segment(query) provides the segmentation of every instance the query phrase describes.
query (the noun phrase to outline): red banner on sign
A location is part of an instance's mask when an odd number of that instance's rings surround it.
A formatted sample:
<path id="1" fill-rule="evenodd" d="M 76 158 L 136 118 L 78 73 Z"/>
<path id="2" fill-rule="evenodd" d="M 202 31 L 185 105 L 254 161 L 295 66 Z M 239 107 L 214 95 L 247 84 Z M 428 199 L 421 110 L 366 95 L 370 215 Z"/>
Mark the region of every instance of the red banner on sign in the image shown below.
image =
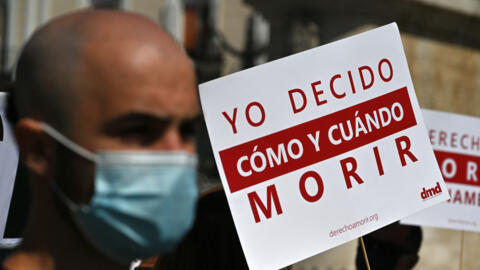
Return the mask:
<path id="1" fill-rule="evenodd" d="M 229 188 L 232 193 L 282 175 L 336 156 L 378 140 L 416 125 L 416 121 L 408 93 L 407 88 L 405 87 L 373 99 L 342 110 L 286 129 L 219 152 Z"/>
<path id="2" fill-rule="evenodd" d="M 434 152 L 438 163 L 443 175 L 445 182 L 452 183 L 462 184 L 474 186 L 480 186 L 480 180 L 478 171 L 480 168 L 480 157 L 471 155 L 448 152 L 435 150 Z"/>

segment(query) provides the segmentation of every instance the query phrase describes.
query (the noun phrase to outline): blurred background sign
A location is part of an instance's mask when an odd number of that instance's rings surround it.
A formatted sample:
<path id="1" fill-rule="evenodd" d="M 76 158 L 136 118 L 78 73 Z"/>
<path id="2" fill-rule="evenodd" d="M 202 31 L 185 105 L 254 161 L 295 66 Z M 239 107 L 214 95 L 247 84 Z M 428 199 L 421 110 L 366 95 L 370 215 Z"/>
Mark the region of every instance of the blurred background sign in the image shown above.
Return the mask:
<path id="1" fill-rule="evenodd" d="M 6 93 L 0 93 L 0 237 L 0 248 L 5 246 L 8 247 L 16 243 L 16 239 L 12 239 L 4 234 L 5 232 L 5 228 L 9 211 L 12 194 L 14 187 L 14 182 L 16 174 L 18 162 L 18 150 L 14 141 L 14 136 L 9 123 L 6 120 L 5 113 L 6 97 Z"/>

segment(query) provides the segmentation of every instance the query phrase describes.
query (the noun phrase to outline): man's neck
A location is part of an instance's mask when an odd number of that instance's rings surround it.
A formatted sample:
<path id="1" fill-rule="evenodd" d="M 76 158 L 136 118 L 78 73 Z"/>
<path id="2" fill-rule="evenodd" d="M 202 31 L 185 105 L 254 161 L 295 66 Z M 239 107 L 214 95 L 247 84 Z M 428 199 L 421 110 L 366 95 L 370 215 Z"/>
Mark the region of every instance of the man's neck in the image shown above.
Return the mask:
<path id="1" fill-rule="evenodd" d="M 18 249 L 5 263 L 6 270 L 26 269 L 28 268 L 13 267 L 8 265 L 9 262 L 18 266 L 20 264 L 26 265 L 31 263 L 35 263 L 37 267 L 28 269 L 48 270 L 59 269 L 69 269 L 74 270 L 79 269 L 96 269 L 109 270 L 128 269 L 128 266 L 118 264 L 110 260 L 99 253 L 85 239 L 78 230 L 70 217 L 66 207 L 60 207 L 54 203 L 52 198 L 50 207 L 42 207 L 38 206 L 33 208 L 27 225 L 22 243 Z"/>

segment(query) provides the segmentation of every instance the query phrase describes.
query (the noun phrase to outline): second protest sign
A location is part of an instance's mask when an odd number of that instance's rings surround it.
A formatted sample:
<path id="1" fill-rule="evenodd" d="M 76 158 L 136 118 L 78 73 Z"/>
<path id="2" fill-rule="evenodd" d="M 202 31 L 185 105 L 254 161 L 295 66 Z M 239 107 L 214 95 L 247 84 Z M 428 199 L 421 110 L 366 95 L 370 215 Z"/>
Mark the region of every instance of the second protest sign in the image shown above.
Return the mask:
<path id="1" fill-rule="evenodd" d="M 423 109 L 423 113 L 431 142 L 440 168 L 447 184 L 448 192 L 452 198 L 446 202 L 417 213 L 402 220 L 406 224 L 423 225 L 451 229 L 480 232 L 480 119 L 469 116 Z M 421 196 L 430 197 L 435 190 L 425 189 Z"/>

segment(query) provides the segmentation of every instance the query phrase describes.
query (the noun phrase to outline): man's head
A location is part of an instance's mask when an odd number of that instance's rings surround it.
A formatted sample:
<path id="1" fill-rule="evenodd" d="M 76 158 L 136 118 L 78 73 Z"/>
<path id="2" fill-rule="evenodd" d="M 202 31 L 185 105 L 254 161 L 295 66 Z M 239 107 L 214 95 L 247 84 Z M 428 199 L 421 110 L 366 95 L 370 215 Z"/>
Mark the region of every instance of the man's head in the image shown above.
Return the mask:
<path id="1" fill-rule="evenodd" d="M 194 153 L 195 149 L 191 124 L 199 112 L 195 78 L 191 62 L 171 37 L 157 24 L 139 16 L 122 12 L 99 10 L 84 10 L 55 19 L 37 31 L 25 46 L 18 61 L 15 79 L 15 91 L 13 97 L 18 116 L 16 123 L 16 135 L 22 159 L 33 175 L 34 204 L 44 204 L 43 198 L 54 196 L 49 186 L 52 182 L 76 204 L 88 204 L 94 193 L 94 164 L 63 146 L 46 134 L 40 123 L 47 123 L 73 142 L 94 153 L 100 151 L 147 151 L 183 151 Z"/>
<path id="2" fill-rule="evenodd" d="M 419 252 L 422 240 L 422 231 L 420 227 L 416 226 L 410 226 L 402 225 L 397 222 L 364 236 L 365 245 L 370 265 L 374 269 L 408 270 L 413 268 L 417 263 L 419 259 L 418 252 Z M 359 243 L 357 250 L 356 262 L 357 270 L 366 269 L 362 251 Z"/>

